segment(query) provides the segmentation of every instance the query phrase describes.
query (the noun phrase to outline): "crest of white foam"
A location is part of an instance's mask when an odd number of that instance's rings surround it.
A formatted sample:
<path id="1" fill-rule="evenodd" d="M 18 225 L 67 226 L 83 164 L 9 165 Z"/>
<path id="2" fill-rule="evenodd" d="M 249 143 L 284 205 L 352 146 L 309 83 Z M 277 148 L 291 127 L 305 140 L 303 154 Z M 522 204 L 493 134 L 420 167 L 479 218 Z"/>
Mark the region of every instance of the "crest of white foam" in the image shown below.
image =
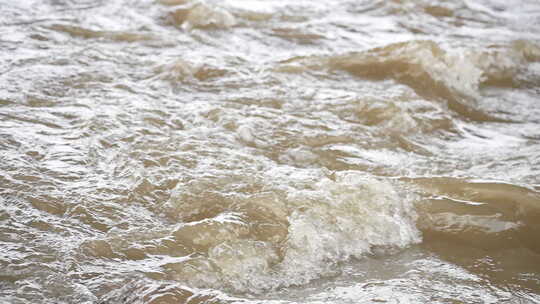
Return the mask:
<path id="1" fill-rule="evenodd" d="M 400 71 L 392 77 L 404 78 L 421 79 L 427 74 L 431 80 L 441 84 L 452 90 L 468 96 L 476 96 L 479 86 L 485 78 L 484 71 L 481 67 L 472 60 L 470 54 L 465 50 L 456 49 L 451 51 L 441 48 L 436 42 L 429 41 L 412 41 L 401 43 L 392 44 L 384 47 L 352 55 L 348 60 L 353 64 L 364 64 L 373 65 L 394 63 L 398 66 L 403 63 L 409 67 L 404 71 Z"/>
<path id="2" fill-rule="evenodd" d="M 200 2 L 195 5 L 190 10 L 186 18 L 186 22 L 182 24 L 182 27 L 187 30 L 191 30 L 193 28 L 200 28 L 213 27 L 222 29 L 231 27 L 235 25 L 236 21 L 233 15 L 223 8 L 219 7 L 220 6 L 206 4 L 205 2 Z"/>
<path id="3" fill-rule="evenodd" d="M 404 247 L 420 240 L 419 233 L 414 224 L 414 211 L 411 203 L 400 196 L 389 182 L 380 181 L 357 172 L 343 172 L 335 174 L 335 180 L 323 179 L 316 186 L 315 191 L 302 191 L 290 194 L 289 202 L 294 208 L 289 217 L 289 234 L 286 243 L 286 253 L 280 266 L 287 277 L 295 277 L 300 280 L 308 280 L 330 271 L 333 264 L 354 257 L 358 258 L 370 252 L 375 247 Z"/>
<path id="4" fill-rule="evenodd" d="M 460 47 L 452 48 L 444 47 L 433 41 L 427 40 L 421 40 L 396 43 L 364 51 L 345 54 L 340 56 L 324 57 L 316 56 L 298 57 L 283 61 L 277 70 L 282 72 L 293 73 L 300 73 L 308 69 L 335 68 L 345 70 L 363 77 L 386 78 L 393 78 L 422 90 L 426 87 L 443 88 L 462 96 L 474 99 L 480 96 L 480 86 L 487 82 L 496 82 L 502 80 L 511 80 L 517 75 L 525 60 L 534 61 L 537 52 L 533 45 L 521 42 L 515 43 L 515 47 L 501 46 L 494 46 Z"/>
<path id="5" fill-rule="evenodd" d="M 282 286 L 301 285 L 317 278 L 334 274 L 339 270 L 338 264 L 351 258 L 359 258 L 372 252 L 373 248 L 402 248 L 420 240 L 420 235 L 415 226 L 415 214 L 411 202 L 401 197 L 390 183 L 372 178 L 358 172 L 343 172 L 334 174 L 333 179 L 323 178 L 310 189 L 298 190 L 290 190 L 284 201 L 277 204 L 285 209 L 282 213 L 287 215 L 288 231 L 286 238 L 273 241 L 265 241 L 249 239 L 235 239 L 221 243 L 209 250 L 209 258 L 219 271 L 223 284 L 239 291 L 257 292 Z"/>
<path id="6" fill-rule="evenodd" d="M 427 73 L 431 79 L 442 84 L 453 91 L 469 97 L 479 97 L 479 87 L 488 80 L 513 79 L 523 64 L 528 51 L 520 51 L 519 47 L 499 46 L 478 47 L 474 48 L 467 47 L 445 48 L 432 41 L 411 41 L 387 46 L 378 51 L 369 51 L 369 55 L 382 55 L 386 56 L 376 61 L 404 62 L 413 66 L 406 71 L 412 78 L 419 76 L 423 73 Z M 372 61 L 373 57 L 363 55 Z M 421 69 L 416 70 L 415 65 Z M 522 48 L 528 50 L 531 48 Z"/>
<path id="7" fill-rule="evenodd" d="M 168 264 L 163 269 L 168 277 L 195 287 L 219 286 L 241 292 L 255 293 L 284 286 L 301 285 L 314 279 L 331 275 L 339 271 L 339 264 L 352 258 L 360 258 L 375 251 L 395 250 L 420 241 L 420 234 L 415 225 L 415 213 L 411 199 L 403 196 L 390 182 L 372 177 L 357 171 L 348 171 L 332 173 L 308 169 L 283 168 L 271 170 L 259 178 L 265 182 L 264 192 L 246 193 L 236 196 L 231 194 L 210 200 L 211 205 L 222 210 L 207 212 L 203 196 L 198 198 L 202 201 L 191 200 L 185 208 L 174 207 L 177 212 L 184 212 L 200 210 L 201 214 L 218 214 L 212 217 L 178 225 L 169 238 L 191 252 L 187 260 Z M 188 186 L 177 190 L 185 192 L 199 191 Z"/>

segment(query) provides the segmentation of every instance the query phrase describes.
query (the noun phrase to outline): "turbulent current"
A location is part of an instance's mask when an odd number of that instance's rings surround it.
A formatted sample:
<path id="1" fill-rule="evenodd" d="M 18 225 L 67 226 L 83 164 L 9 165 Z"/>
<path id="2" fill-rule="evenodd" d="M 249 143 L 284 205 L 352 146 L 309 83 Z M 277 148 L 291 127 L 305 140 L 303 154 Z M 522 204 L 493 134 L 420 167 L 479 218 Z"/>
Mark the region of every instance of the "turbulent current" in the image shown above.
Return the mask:
<path id="1" fill-rule="evenodd" d="M 0 0 L 0 303 L 172 304 L 182 303 L 540 303 L 540 1 L 454 0 L 332 0 L 328 1 L 244 0 Z"/>

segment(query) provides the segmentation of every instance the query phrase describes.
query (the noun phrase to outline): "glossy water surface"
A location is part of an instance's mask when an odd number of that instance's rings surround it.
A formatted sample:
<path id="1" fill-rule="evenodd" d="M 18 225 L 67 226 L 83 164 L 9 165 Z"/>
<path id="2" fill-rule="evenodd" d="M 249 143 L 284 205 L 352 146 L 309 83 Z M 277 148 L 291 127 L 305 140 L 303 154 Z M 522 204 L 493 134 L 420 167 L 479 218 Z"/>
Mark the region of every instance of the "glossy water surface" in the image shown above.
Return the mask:
<path id="1" fill-rule="evenodd" d="M 275 0 L 98 0 L 0 0 L 0 303 L 454 303 L 540 303 L 540 3 L 535 0 L 504 1 L 494 0 L 361 0 L 297 1 Z"/>

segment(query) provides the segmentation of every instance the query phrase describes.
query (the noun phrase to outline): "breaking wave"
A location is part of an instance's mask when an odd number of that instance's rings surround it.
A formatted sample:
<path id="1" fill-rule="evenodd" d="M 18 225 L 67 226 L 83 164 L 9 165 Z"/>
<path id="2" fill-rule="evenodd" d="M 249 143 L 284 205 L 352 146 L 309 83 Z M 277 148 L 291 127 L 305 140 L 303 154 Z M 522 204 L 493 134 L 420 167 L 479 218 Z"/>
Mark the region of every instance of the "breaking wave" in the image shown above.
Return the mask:
<path id="1" fill-rule="evenodd" d="M 473 49 L 462 47 L 450 49 L 430 40 L 420 40 L 396 43 L 359 52 L 348 53 L 343 55 L 324 57 L 317 56 L 292 58 L 282 62 L 277 70 L 282 72 L 299 73 L 315 69 L 342 70 L 363 79 L 379 81 L 378 80 L 392 79 L 413 89 L 418 95 L 430 100 L 441 100 L 446 102 L 448 108 L 465 117 L 475 120 L 498 120 L 476 107 L 476 101 L 481 95 L 481 87 L 486 86 L 515 86 L 515 80 L 526 61 L 536 60 L 537 50 L 536 45 L 521 41 L 517 41 L 513 45 L 504 47 L 488 46 L 484 49 Z"/>
<path id="2" fill-rule="evenodd" d="M 169 229 L 146 233 L 136 233 L 83 243 L 82 250 L 87 254 L 99 258 L 118 258 L 146 265 L 145 273 L 161 273 L 164 277 L 193 287 L 206 288 L 220 286 L 234 291 L 255 293 L 284 286 L 301 285 L 314 279 L 339 273 L 339 263 L 354 257 L 359 258 L 371 253 L 402 248 L 420 241 L 420 235 L 415 226 L 415 215 L 411 200 L 401 196 L 389 182 L 372 178 L 357 172 L 340 172 L 331 177 L 325 177 L 308 189 L 293 190 L 278 192 L 266 191 L 241 195 L 221 194 L 207 189 L 204 182 L 195 182 L 177 187 L 176 194 L 163 207 L 163 211 L 176 220 L 185 219 L 183 223 L 174 225 Z"/>

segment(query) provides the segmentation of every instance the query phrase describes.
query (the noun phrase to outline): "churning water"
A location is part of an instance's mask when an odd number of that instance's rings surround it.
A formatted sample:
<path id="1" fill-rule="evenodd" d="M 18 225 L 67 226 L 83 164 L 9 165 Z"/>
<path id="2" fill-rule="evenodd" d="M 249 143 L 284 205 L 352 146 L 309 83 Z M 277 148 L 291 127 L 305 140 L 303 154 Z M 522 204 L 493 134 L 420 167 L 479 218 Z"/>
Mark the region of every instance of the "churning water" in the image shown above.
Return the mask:
<path id="1" fill-rule="evenodd" d="M 0 0 L 0 303 L 268 303 L 540 303 L 540 3 L 535 0 L 504 1 L 498 0 L 337 0 L 323 1 L 247 0 L 202 1 L 192 0 Z"/>

